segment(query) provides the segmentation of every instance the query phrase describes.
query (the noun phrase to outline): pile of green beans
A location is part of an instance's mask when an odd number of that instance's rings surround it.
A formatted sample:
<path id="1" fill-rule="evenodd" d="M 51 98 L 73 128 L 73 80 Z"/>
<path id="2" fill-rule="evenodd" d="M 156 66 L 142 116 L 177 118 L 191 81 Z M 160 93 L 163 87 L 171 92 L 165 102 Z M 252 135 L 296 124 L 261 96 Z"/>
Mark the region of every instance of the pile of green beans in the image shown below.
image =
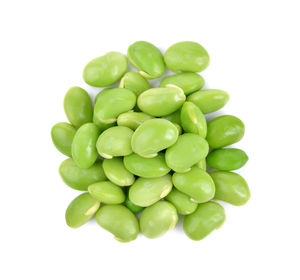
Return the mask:
<path id="1" fill-rule="evenodd" d="M 149 42 L 138 41 L 129 46 L 126 56 L 118 52 L 110 52 L 89 62 L 83 70 L 83 79 L 88 85 L 96 87 L 108 87 L 119 81 L 118 88 L 105 88 L 100 91 L 93 103 L 88 93 L 83 89 L 76 86 L 69 89 L 64 98 L 64 109 L 69 123 L 63 122 L 55 124 L 52 128 L 51 135 L 55 147 L 69 158 L 60 163 L 59 172 L 63 180 L 69 187 L 83 192 L 70 203 L 65 214 L 67 225 L 73 228 L 80 227 L 94 216 L 100 226 L 113 234 L 116 240 L 123 242 L 135 240 L 141 231 L 147 238 L 155 238 L 161 236 L 176 226 L 180 214 L 183 218 L 183 229 L 186 235 L 193 240 L 201 240 L 225 222 L 225 212 L 223 207 L 215 201 L 223 201 L 237 206 L 245 204 L 250 199 L 250 192 L 246 181 L 238 174 L 233 172 L 246 164 L 248 157 L 246 153 L 240 149 L 227 147 L 241 140 L 244 135 L 244 123 L 238 118 L 231 115 L 222 115 L 207 122 L 204 115 L 221 109 L 228 101 L 230 97 L 226 91 L 215 89 L 202 89 L 205 83 L 203 77 L 196 73 L 208 68 L 210 58 L 206 50 L 196 42 L 179 42 L 168 48 L 163 56 L 158 48 Z M 167 68 L 176 73 L 161 78 L 159 87 L 153 89 L 147 79 L 157 79 L 164 75 Z M 128 68 L 128 60 L 139 72 L 126 72 Z M 208 173 L 206 163 L 210 168 Z"/>

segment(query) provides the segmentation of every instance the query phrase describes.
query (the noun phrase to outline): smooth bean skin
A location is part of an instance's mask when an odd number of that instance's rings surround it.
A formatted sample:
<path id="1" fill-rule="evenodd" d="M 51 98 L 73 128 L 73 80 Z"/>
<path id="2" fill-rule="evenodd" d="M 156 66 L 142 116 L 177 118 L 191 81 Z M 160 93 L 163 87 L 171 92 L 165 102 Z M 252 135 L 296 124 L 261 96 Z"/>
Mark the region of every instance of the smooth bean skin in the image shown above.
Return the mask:
<path id="1" fill-rule="evenodd" d="M 85 169 L 91 167 L 95 162 L 98 156 L 96 146 L 96 142 L 99 136 L 100 132 L 97 126 L 93 123 L 88 123 L 81 126 L 77 131 L 74 137 L 72 145 L 72 157 L 77 165 L 81 168 Z"/>
<path id="2" fill-rule="evenodd" d="M 128 209 L 123 205 L 105 205 L 100 208 L 96 214 L 96 220 L 99 225 L 106 230 L 113 234 L 116 240 L 122 242 L 129 242 L 136 239 L 139 233 L 139 224 L 137 219 L 135 215 Z"/>
<path id="3" fill-rule="evenodd" d="M 190 133 L 186 133 L 179 136 L 177 142 L 171 147 L 167 148 L 165 156 L 166 162 L 168 167 L 172 169 L 176 172 L 185 172 L 189 171 L 191 167 L 200 161 L 200 160 L 205 158 L 208 153 L 209 148 L 207 143 L 205 139 L 204 139 L 198 135 Z"/>
<path id="4" fill-rule="evenodd" d="M 117 120 L 117 124 L 120 126 L 125 126 L 133 130 L 136 130 L 138 126 L 142 124 L 145 121 L 153 118 L 153 117 L 149 115 L 142 112 L 127 112 L 118 116 Z"/>
<path id="5" fill-rule="evenodd" d="M 169 121 L 164 119 L 151 119 L 142 123 L 135 131 L 132 137 L 131 143 L 133 152 L 139 154 L 140 156 L 149 158 L 157 156 L 157 153 L 173 145 L 177 141 L 178 135 L 178 131 L 176 127 Z"/>
<path id="6" fill-rule="evenodd" d="M 161 236 L 167 232 L 168 230 L 172 230 L 176 225 L 178 221 L 178 217 L 176 209 L 172 204 L 166 201 L 159 201 L 143 210 L 140 219 L 140 227 L 141 231 L 146 237 L 151 238 L 156 238 Z"/>
<path id="7" fill-rule="evenodd" d="M 100 202 L 95 199 L 88 193 L 83 193 L 76 197 L 69 205 L 66 211 L 65 216 L 66 221 L 67 225 L 73 228 L 77 228 L 81 226 L 91 219 L 97 211 L 99 209 L 100 203 Z"/>
<path id="8" fill-rule="evenodd" d="M 216 171 L 209 174 L 213 180 L 215 184 L 216 190 L 215 194 L 214 199 L 224 201 L 236 206 L 240 206 L 245 204 L 250 198 L 250 191 L 247 183 L 242 176 L 236 173 L 225 171 Z"/>
<path id="9" fill-rule="evenodd" d="M 151 205 L 163 198 L 170 192 L 172 188 L 172 184 L 171 175 L 167 174 L 167 175 L 161 177 L 155 178 L 138 178 L 133 185 L 129 188 L 129 199 L 135 204 L 139 206 L 146 207 Z"/>
<path id="10" fill-rule="evenodd" d="M 148 42 L 142 41 L 138 41 L 129 46 L 127 53 L 128 58 L 131 64 L 140 71 L 139 73 L 144 77 L 148 79 L 152 79 L 157 78 L 163 75 L 165 71 L 165 65 L 163 57 L 159 49 L 152 44 Z"/>
<path id="11" fill-rule="evenodd" d="M 137 102 L 139 109 L 148 114 L 152 116 L 156 116 L 157 117 L 162 116 L 166 116 L 174 112 L 180 108 L 186 99 L 184 92 L 178 87 L 173 85 L 169 85 L 164 88 L 153 88 L 146 91 L 139 95 Z"/>
<path id="12" fill-rule="evenodd" d="M 206 50 L 199 44 L 195 42 L 188 41 L 185 41 L 174 44 L 168 48 L 164 56 L 165 63 L 169 69 L 175 72 L 184 71 L 196 72 L 200 72 L 207 68 L 209 64 L 209 56 Z"/>
<path id="13" fill-rule="evenodd" d="M 214 89 L 206 89 L 204 90 L 200 90 L 196 92 L 195 92 L 188 96 L 187 100 L 194 103 L 201 110 L 203 114 L 214 112 L 224 107 L 229 100 L 229 94 L 226 92 L 222 90 Z"/>
<path id="14" fill-rule="evenodd" d="M 245 130 L 245 126 L 241 120 L 234 116 L 228 115 L 224 115 L 216 118 L 210 121 L 207 126 L 207 135 L 206 139 L 209 144 L 210 148 L 216 149 L 231 145 L 239 141 L 243 138 Z"/>
<path id="15" fill-rule="evenodd" d="M 211 233 L 213 231 L 221 227 L 225 220 L 225 213 L 224 208 L 220 205 L 214 202 L 207 202 L 198 205 L 196 211 L 189 215 L 185 216 L 183 226 L 184 231 L 189 238 L 195 241 L 201 240 Z"/>
<path id="16" fill-rule="evenodd" d="M 117 127 L 112 127 L 104 131 L 99 137 L 96 144 L 97 150 L 100 155 L 104 158 L 108 158 L 109 159 L 115 157 L 128 155 L 132 153 L 131 140 L 133 135 L 133 131 L 127 127 L 119 126 L 115 126 Z"/>
<path id="17" fill-rule="evenodd" d="M 106 177 L 113 183 L 117 185 L 122 187 L 125 186 L 129 186 L 133 184 L 135 180 L 135 179 L 134 175 L 127 170 L 124 165 L 123 162 L 122 158 L 121 158 L 115 157 L 117 158 L 108 159 L 104 159 L 103 163 L 103 167 Z"/>
<path id="18" fill-rule="evenodd" d="M 203 114 L 199 108 L 191 102 L 185 102 L 182 107 L 181 110 L 181 125 L 183 128 L 185 132 L 189 132 L 192 133 L 197 134 L 202 137 L 205 138 L 207 134 L 207 125 L 206 120 Z"/>
<path id="19" fill-rule="evenodd" d="M 208 173 L 198 167 L 194 166 L 191 170 L 185 173 L 174 173 L 172 177 L 172 181 L 175 187 L 180 191 L 190 196 L 192 201 L 199 203 L 203 203 L 210 200 L 214 198 L 215 192 L 215 185 L 213 180 Z"/>
<path id="20" fill-rule="evenodd" d="M 218 149 L 213 151 L 208 155 L 207 160 L 208 165 L 212 167 L 213 168 L 220 170 L 225 171 L 235 170 L 240 168 L 245 165 L 248 160 L 248 157 L 246 153 L 242 150 L 234 148 L 229 148 L 225 149 Z"/>
<path id="21" fill-rule="evenodd" d="M 137 205 L 136 205 L 130 201 L 129 197 L 127 195 L 126 201 L 125 199 L 125 204 L 129 210 L 133 212 L 133 213 L 137 213 L 144 209 L 145 208 Z"/>
<path id="22" fill-rule="evenodd" d="M 92 102 L 87 92 L 83 89 L 79 87 L 75 86 L 75 87 L 70 88 L 67 92 L 64 98 L 64 110 L 69 122 L 77 128 L 86 123 L 92 122 L 93 114 Z"/>
<path id="23" fill-rule="evenodd" d="M 197 167 L 205 171 L 206 171 L 206 159 L 205 158 L 201 160 L 196 164 Z"/>
<path id="24" fill-rule="evenodd" d="M 61 122 L 54 125 L 51 130 L 51 137 L 54 145 L 57 149 L 59 151 L 63 154 L 69 157 L 72 157 L 72 153 L 71 148 L 74 136 L 75 136 L 76 130 L 73 126 L 69 124 L 64 122 Z"/>
<path id="25" fill-rule="evenodd" d="M 125 200 L 125 195 L 122 189 L 118 186 L 109 181 L 102 181 L 104 182 L 99 182 L 92 184 L 88 187 L 88 190 L 91 196 L 99 201 L 104 203 L 107 204 L 119 204 L 124 202 Z"/>
<path id="26" fill-rule="evenodd" d="M 117 117 L 122 113 L 132 110 L 136 103 L 136 95 L 131 91 L 127 89 L 121 88 L 114 88 L 112 89 L 107 89 L 104 91 L 102 91 L 98 98 L 94 108 L 94 121 L 106 124 L 113 123 L 117 121 Z"/>
<path id="27" fill-rule="evenodd" d="M 139 154 L 132 153 L 132 154 L 124 157 L 123 161 L 126 168 L 128 170 L 133 174 L 140 177 L 147 178 L 154 178 L 163 176 L 169 173 L 171 169 L 167 166 L 165 161 L 165 157 L 163 153 L 158 153 L 157 157 L 149 158 L 145 158 L 138 155 Z"/>
<path id="28" fill-rule="evenodd" d="M 164 87 L 170 84 L 176 85 L 184 91 L 185 95 L 187 95 L 194 92 L 199 90 L 203 87 L 205 82 L 204 81 L 203 77 L 199 75 L 196 73 L 188 72 L 184 72 L 186 73 L 182 73 L 166 77 L 161 81 L 160 86 L 160 87 Z"/>
<path id="29" fill-rule="evenodd" d="M 178 110 L 173 113 L 166 116 L 163 116 L 163 118 L 168 120 L 172 122 L 172 123 L 176 123 L 180 125 L 181 125 L 181 109 Z"/>
<path id="30" fill-rule="evenodd" d="M 119 88 L 125 88 L 130 90 L 136 94 L 136 96 L 138 96 L 143 92 L 151 88 L 150 84 L 149 83 L 143 76 L 136 72 L 127 72 L 123 77 L 120 82 Z"/>
<path id="31" fill-rule="evenodd" d="M 175 127 L 176 127 L 178 131 L 178 135 L 181 135 L 182 133 L 182 128 L 179 124 L 175 123 L 173 123 Z"/>
<path id="32" fill-rule="evenodd" d="M 90 168 L 84 169 L 79 168 L 73 159 L 69 158 L 62 162 L 59 168 L 60 175 L 65 183 L 70 187 L 77 190 L 84 191 L 88 191 L 88 186 L 96 182 L 107 180 L 103 170 L 101 161 L 98 161 L 92 166 Z"/>
<path id="33" fill-rule="evenodd" d="M 120 80 L 127 70 L 128 64 L 126 56 L 118 52 L 109 52 L 104 55 L 96 58 L 90 61 L 85 67 L 83 73 L 83 78 L 86 83 L 92 86 L 99 87 L 103 87 L 111 85 Z"/>
<path id="34" fill-rule="evenodd" d="M 179 214 L 183 215 L 187 215 L 193 213 L 196 209 L 198 204 L 192 201 L 191 201 L 189 196 L 179 191 L 175 188 L 173 188 L 171 192 L 165 197 L 166 200 L 172 203 L 173 207 L 174 205 L 176 209 Z"/>

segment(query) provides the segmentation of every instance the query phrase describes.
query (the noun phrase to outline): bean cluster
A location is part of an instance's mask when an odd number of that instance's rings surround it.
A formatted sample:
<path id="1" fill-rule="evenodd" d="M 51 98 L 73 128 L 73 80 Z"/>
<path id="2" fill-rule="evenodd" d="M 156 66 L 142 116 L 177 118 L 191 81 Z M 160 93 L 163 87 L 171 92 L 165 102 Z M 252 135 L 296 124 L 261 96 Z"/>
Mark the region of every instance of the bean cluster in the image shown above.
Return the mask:
<path id="1" fill-rule="evenodd" d="M 89 85 L 97 87 L 108 87 L 119 81 L 119 88 L 105 88 L 95 97 L 94 106 L 88 93 L 80 87 L 71 87 L 64 97 L 64 110 L 70 123 L 63 122 L 55 124 L 51 131 L 52 140 L 57 149 L 68 157 L 59 167 L 59 172 L 63 180 L 70 188 L 85 192 L 78 196 L 69 204 L 65 215 L 67 224 L 73 228 L 80 227 L 95 215 L 98 224 L 113 234 L 118 241 L 127 242 L 136 239 L 140 231 L 148 238 L 156 238 L 173 229 L 178 221 L 178 215 L 184 215 L 183 229 L 187 236 L 193 240 L 200 240 L 224 223 L 225 215 L 223 207 L 214 201 L 224 201 L 234 205 L 243 205 L 250 199 L 250 192 L 246 182 L 239 174 L 230 171 L 241 168 L 249 159 L 244 151 L 234 148 L 223 148 L 239 141 L 244 136 L 244 123 L 233 115 L 222 115 L 207 123 L 204 115 L 218 110 L 228 102 L 229 96 L 225 91 L 214 89 L 202 89 L 205 80 L 197 73 L 205 69 L 209 64 L 209 55 L 201 45 L 195 42 L 180 42 L 169 47 L 163 56 L 160 50 L 149 42 L 139 41 L 129 46 L 127 56 L 117 52 L 110 52 L 89 62 L 84 69 L 83 74 L 84 81 Z M 158 88 L 151 88 L 148 79 L 157 79 L 165 73 L 166 67 L 177 73 L 163 78 Z M 127 72 L 128 60 L 139 72 Z M 207 173 L 206 164 L 214 171 Z"/>

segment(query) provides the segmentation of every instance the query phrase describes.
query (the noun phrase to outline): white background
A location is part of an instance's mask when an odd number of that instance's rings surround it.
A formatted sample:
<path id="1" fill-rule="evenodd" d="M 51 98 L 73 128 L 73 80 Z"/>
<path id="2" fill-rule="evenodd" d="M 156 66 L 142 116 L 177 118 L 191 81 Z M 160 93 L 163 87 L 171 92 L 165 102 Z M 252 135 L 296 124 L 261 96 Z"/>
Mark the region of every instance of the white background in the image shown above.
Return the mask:
<path id="1" fill-rule="evenodd" d="M 300 222 L 299 145 L 299 93 L 300 56 L 299 29 L 300 25 L 298 1 L 242 1 L 174 1 L 99 1 L 14 1 L 2 0 L 0 6 L 1 49 L 0 56 L 0 93 L 1 139 L 0 151 L 1 177 L 0 212 L 1 216 L 0 245 L 0 275 L 1 279 L 162 279 L 299 279 Z M 248 163 L 240 172 L 247 180 L 252 192 L 251 200 L 243 207 L 225 206 L 227 219 L 223 227 L 202 241 L 196 242 L 190 240 L 182 233 L 181 225 L 161 238 L 153 240 L 140 236 L 136 241 L 126 244 L 118 243 L 94 221 L 76 230 L 66 227 L 64 213 L 68 203 L 79 193 L 64 185 L 57 172 L 58 166 L 65 159 L 53 146 L 50 136 L 50 129 L 55 122 L 66 121 L 62 106 L 64 94 L 70 86 L 79 85 L 86 89 L 93 95 L 99 91 L 87 86 L 82 82 L 82 69 L 89 60 L 111 50 L 126 52 L 128 45 L 137 40 L 147 40 L 158 46 L 164 51 L 173 43 L 184 40 L 192 40 L 201 43 L 209 52 L 211 59 L 210 67 L 201 73 L 206 81 L 206 87 L 224 89 L 230 93 L 231 99 L 227 106 L 217 114 L 233 114 L 241 118 L 247 127 L 244 139 L 236 145 L 246 150 L 250 159 Z"/>

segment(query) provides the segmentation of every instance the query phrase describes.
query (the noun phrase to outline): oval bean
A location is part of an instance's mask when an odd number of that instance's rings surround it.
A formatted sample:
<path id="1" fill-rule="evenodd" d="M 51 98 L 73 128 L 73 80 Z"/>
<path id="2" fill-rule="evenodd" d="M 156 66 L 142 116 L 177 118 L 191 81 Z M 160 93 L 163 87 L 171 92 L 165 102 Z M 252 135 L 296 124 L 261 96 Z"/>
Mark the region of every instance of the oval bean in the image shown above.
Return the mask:
<path id="1" fill-rule="evenodd" d="M 138 178 L 133 185 L 129 188 L 129 199 L 135 204 L 139 206 L 146 207 L 153 204 L 159 200 L 165 197 L 170 192 L 172 188 L 172 184 L 171 175 L 167 174 L 167 175 L 161 177 L 155 178 Z"/>
<path id="2" fill-rule="evenodd" d="M 166 164 L 165 159 L 165 157 L 163 153 L 158 153 L 157 157 L 149 158 L 145 158 L 138 155 L 139 154 L 132 153 L 132 154 L 124 157 L 124 164 L 127 170 L 128 170 L 135 175 L 140 177 L 147 178 L 151 178 L 160 177 L 165 175 L 169 173 L 170 169 Z"/>
<path id="3" fill-rule="evenodd" d="M 90 195 L 99 201 L 104 203 L 107 204 L 119 204 L 124 202 L 125 200 L 125 195 L 122 189 L 118 186 L 109 181 L 104 181 L 102 182 L 98 182 L 90 185 L 88 188 Z"/>
<path id="4" fill-rule="evenodd" d="M 92 122 L 93 114 L 92 103 L 90 98 L 87 92 L 83 89 L 79 87 L 73 87 L 69 89 L 64 98 L 64 110 L 67 117 L 70 123 L 76 127 L 80 127 L 82 125 L 86 123 Z"/>
<path id="5" fill-rule="evenodd" d="M 250 198 L 250 191 L 247 183 L 241 175 L 232 172 L 224 171 L 216 171 L 209 174 L 213 180 L 215 184 L 216 190 L 214 198 L 216 200 L 221 200 L 227 202 L 236 206 L 244 205 Z"/>
<path id="6" fill-rule="evenodd" d="M 73 156 L 72 155 L 71 148 L 74 136 L 76 132 L 76 130 L 73 126 L 69 124 L 64 122 L 61 122 L 54 125 L 51 130 L 51 136 L 53 143 L 58 150 L 65 155 L 69 157 Z"/>
<path id="7" fill-rule="evenodd" d="M 140 219 L 140 227 L 141 231 L 146 237 L 151 238 L 156 238 L 165 234 L 168 230 L 172 230 L 176 225 L 178 220 L 178 216 L 175 207 L 170 203 L 166 201 L 160 201 L 146 208 L 142 213 Z"/>
<path id="8" fill-rule="evenodd" d="M 187 215 L 193 213 L 196 209 L 198 204 L 195 202 L 191 201 L 190 197 L 174 188 L 173 188 L 171 192 L 165 197 L 166 200 L 172 203 L 172 205 L 174 205 L 178 213 L 182 215 Z"/>
<path id="9" fill-rule="evenodd" d="M 122 113 L 132 110 L 136 103 L 136 95 L 131 91 L 127 89 L 119 88 L 115 88 L 113 89 L 109 89 L 102 91 L 98 98 L 94 108 L 94 121 L 106 124 L 113 123 L 117 121 L 117 117 Z"/>
<path id="10" fill-rule="evenodd" d="M 95 162 L 98 156 L 96 146 L 96 142 L 98 138 L 100 132 L 98 128 L 95 124 L 91 123 L 87 123 L 80 127 L 77 131 L 74 137 L 72 145 L 72 157 L 77 165 L 81 168 L 85 169 L 91 167 Z"/>
<path id="11" fill-rule="evenodd" d="M 185 93 L 178 87 L 173 85 L 169 85 L 164 88 L 153 88 L 146 91 L 139 95 L 137 102 L 139 109 L 148 114 L 154 116 L 166 116 L 174 112 L 180 108 L 184 102 L 186 98 Z"/>
<path id="12" fill-rule="evenodd" d="M 135 215 L 128 209 L 122 205 L 105 205 L 100 208 L 96 214 L 96 220 L 99 225 L 106 230 L 113 234 L 116 240 L 122 242 L 129 242 L 136 239 L 138 235 L 139 231 L 139 224 L 137 219 Z"/>
<path id="13" fill-rule="evenodd" d="M 207 160 L 208 165 L 212 167 L 213 168 L 226 171 L 235 170 L 240 168 L 245 165 L 248 160 L 248 157 L 246 153 L 242 150 L 234 148 L 228 148 L 226 149 L 218 149 L 213 151 L 208 155 Z"/>
<path id="14" fill-rule="evenodd" d="M 108 159 L 119 156 L 124 156 L 128 155 L 132 153 L 131 142 L 133 131 L 127 127 L 119 126 L 115 126 L 117 127 L 112 127 L 104 131 L 99 137 L 96 144 L 97 150 L 100 155 L 104 158 L 108 158 Z"/>
<path id="15" fill-rule="evenodd" d="M 175 85 L 182 89 L 184 91 L 185 95 L 187 95 L 196 91 L 200 90 L 204 85 L 204 79 L 198 74 L 190 72 L 184 72 L 186 73 L 182 73 L 165 77 L 160 83 L 160 87 L 164 87 L 171 84 Z"/>
<path id="16" fill-rule="evenodd" d="M 197 205 L 199 206 L 196 211 L 189 215 L 185 216 L 183 226 L 184 231 L 189 238 L 196 241 L 201 240 L 211 233 L 212 231 L 221 227 L 225 220 L 225 214 L 224 210 L 222 206 L 214 202 L 208 202 Z"/>
<path id="17" fill-rule="evenodd" d="M 135 179 L 134 175 L 127 170 L 124 165 L 123 162 L 122 158 L 114 158 L 110 159 L 104 159 L 103 163 L 103 167 L 105 174 L 110 181 L 119 186 L 129 186 L 133 184 L 135 180 Z"/>
<path id="18" fill-rule="evenodd" d="M 207 134 L 207 127 L 206 120 L 203 114 L 198 107 L 191 102 L 185 102 L 182 107 L 181 110 L 181 125 L 186 133 L 187 132 L 188 132 L 197 134 L 202 137 L 205 138 Z"/>
<path id="19" fill-rule="evenodd" d="M 168 48 L 164 56 L 165 63 L 169 69 L 175 72 L 181 71 L 200 72 L 207 68 L 209 64 L 209 56 L 206 50 L 199 44 L 195 42 L 187 41 L 183 41 L 185 42 L 181 42 L 174 44 Z"/>
<path id="20" fill-rule="evenodd" d="M 149 115 L 142 112 L 128 112 L 120 114 L 117 119 L 117 124 L 120 126 L 125 126 L 133 130 L 136 130 L 138 126 L 142 124 L 145 121 L 153 118 L 153 117 Z"/>
<path id="21" fill-rule="evenodd" d="M 103 170 L 101 161 L 98 161 L 92 166 L 90 168 L 84 169 L 79 168 L 73 159 L 69 158 L 62 162 L 59 168 L 60 175 L 65 183 L 70 187 L 77 190 L 83 191 L 87 191 L 90 184 L 97 182 L 107 180 Z"/>
<path id="22" fill-rule="evenodd" d="M 215 193 L 215 185 L 213 180 L 208 173 L 198 167 L 194 166 L 191 170 L 185 173 L 174 173 L 172 179 L 174 186 L 180 191 L 190 196 L 192 201 L 199 203 L 203 203 L 210 200 L 214 197 Z"/>
<path id="23" fill-rule="evenodd" d="M 89 193 L 83 193 L 76 197 L 69 205 L 66 211 L 65 217 L 67 225 L 73 228 L 77 228 L 81 226 L 91 219 L 97 211 L 99 208 L 100 204 L 101 203 L 92 197 L 91 197 Z"/>
<path id="24" fill-rule="evenodd" d="M 119 88 L 125 88 L 130 90 L 136 94 L 136 96 L 138 96 L 143 92 L 151 88 L 150 84 L 149 83 L 143 76 L 136 72 L 127 72 L 123 77 L 120 82 Z"/>
<path id="25" fill-rule="evenodd" d="M 199 107 L 203 114 L 214 112 L 224 107 L 229 100 L 229 94 L 226 92 L 222 90 L 212 89 L 206 89 L 204 90 L 200 90 L 196 92 L 195 92 L 188 96 L 188 101 L 192 102 L 197 106 Z"/>
<path id="26" fill-rule="evenodd" d="M 142 41 L 138 41 L 129 46 L 127 53 L 128 58 L 131 64 L 140 71 L 139 73 L 144 77 L 148 79 L 152 79 L 157 78 L 163 75 L 165 71 L 165 65 L 163 57 L 159 49 L 152 44 L 148 42 Z"/>
<path id="27" fill-rule="evenodd" d="M 135 131 L 132 137 L 132 150 L 136 153 L 143 157 L 149 157 L 149 158 L 157 156 L 157 153 L 167 148 L 172 145 L 177 141 L 178 135 L 178 131 L 176 127 L 169 121 L 164 119 L 151 119 L 142 123 Z"/>
<path id="28" fill-rule="evenodd" d="M 118 52 L 109 52 L 104 55 L 96 58 L 90 61 L 85 67 L 83 73 L 83 78 L 86 83 L 92 86 L 99 87 L 103 87 L 111 85 L 118 81 L 125 73 L 127 69 L 128 65 L 126 56 Z"/>
<path id="29" fill-rule="evenodd" d="M 189 171 L 191 167 L 200 161 L 200 160 L 205 158 L 208 153 L 209 148 L 207 143 L 205 139 L 204 139 L 198 135 L 190 133 L 186 133 L 179 136 L 177 142 L 171 147 L 167 148 L 165 156 L 167 166 L 177 172 L 185 172 Z"/>
<path id="30" fill-rule="evenodd" d="M 224 115 L 216 118 L 210 121 L 207 126 L 207 135 L 206 139 L 210 147 L 215 149 L 224 147 L 235 143 L 241 140 L 244 135 L 245 128 L 243 122 L 235 116 L 228 115 Z"/>

